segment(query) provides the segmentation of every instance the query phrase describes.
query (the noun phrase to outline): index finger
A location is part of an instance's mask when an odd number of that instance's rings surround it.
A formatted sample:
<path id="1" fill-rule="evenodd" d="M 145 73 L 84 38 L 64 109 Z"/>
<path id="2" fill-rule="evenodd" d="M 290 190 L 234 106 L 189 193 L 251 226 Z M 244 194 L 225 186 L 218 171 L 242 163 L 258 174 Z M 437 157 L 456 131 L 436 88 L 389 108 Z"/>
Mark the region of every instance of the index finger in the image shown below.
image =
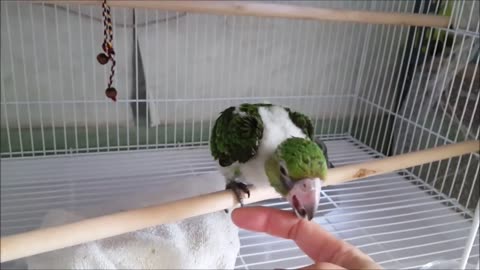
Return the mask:
<path id="1" fill-rule="evenodd" d="M 315 223 L 296 217 L 294 213 L 266 207 L 246 207 L 235 209 L 232 214 L 232 219 L 235 224 L 240 227 L 248 230 L 267 233 L 271 235 L 294 240 L 299 247 L 315 262 L 327 262 L 334 263 L 343 267 L 359 269 L 360 268 L 367 268 L 372 269 L 372 267 L 379 268 L 369 257 L 351 245 L 342 240 L 337 238 Z"/>

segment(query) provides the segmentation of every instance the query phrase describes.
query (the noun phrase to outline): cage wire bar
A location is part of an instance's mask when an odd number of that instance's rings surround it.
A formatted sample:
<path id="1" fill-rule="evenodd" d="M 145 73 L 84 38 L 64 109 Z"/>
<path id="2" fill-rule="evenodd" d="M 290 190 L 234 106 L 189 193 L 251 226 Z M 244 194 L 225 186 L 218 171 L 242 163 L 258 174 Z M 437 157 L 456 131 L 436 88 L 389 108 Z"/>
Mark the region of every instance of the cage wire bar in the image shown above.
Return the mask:
<path id="1" fill-rule="evenodd" d="M 158 151 L 178 151 L 179 156 L 189 149 L 206 149 L 213 122 L 221 109 L 244 102 L 273 102 L 304 112 L 312 118 L 316 136 L 320 136 L 333 146 L 332 158 L 337 166 L 356 162 L 362 159 L 394 155 L 480 137 L 479 105 L 479 28 L 478 1 L 264 1 L 295 5 L 377 11 L 450 15 L 450 28 L 395 25 L 382 25 L 214 15 L 142 9 L 112 8 L 117 67 L 114 85 L 119 92 L 117 103 L 112 103 L 103 96 L 104 85 L 108 77 L 107 70 L 97 63 L 95 57 L 100 50 L 103 28 L 100 8 L 95 6 L 1 1 L 1 155 L 3 172 L 6 164 L 41 161 L 48 162 L 51 158 L 100 157 Z M 358 183 L 331 188 L 326 194 L 324 206 L 346 211 L 369 200 L 369 208 L 357 223 L 366 225 L 365 230 L 407 225 L 411 222 L 461 216 L 462 219 L 443 220 L 440 227 L 445 231 L 426 232 L 429 224 L 399 239 L 380 240 L 374 232 L 371 236 L 348 235 L 352 228 L 338 234 L 348 240 L 368 238 L 370 242 L 362 242 L 361 247 L 382 246 L 391 254 L 380 259 L 381 264 L 409 268 L 420 266 L 404 263 L 418 255 L 398 255 L 396 250 L 404 250 L 414 238 L 431 237 L 428 247 L 452 241 L 441 237 L 450 233 L 463 242 L 449 251 L 428 251 L 434 256 L 464 250 L 472 265 L 478 264 L 478 235 L 468 235 L 479 199 L 479 154 L 472 154 L 406 169 L 394 175 L 363 180 Z M 81 194 L 86 189 L 73 180 L 33 180 L 31 172 L 27 180 L 2 177 L 2 235 L 34 228 L 46 210 L 56 206 L 48 202 L 52 196 L 45 188 L 70 205 L 87 203 Z M 368 199 L 359 197 L 365 187 L 399 191 L 394 202 L 411 207 L 412 213 L 400 212 L 371 217 L 367 214 L 401 208 L 382 201 L 388 196 L 379 194 Z M 214 170 L 207 153 L 182 156 L 195 163 L 191 169 L 174 168 L 170 177 Z M 239 268 L 256 267 L 251 261 L 259 252 L 248 253 L 248 239 L 261 236 L 243 234 Z M 426 194 L 437 201 L 424 204 L 435 208 L 430 211 L 424 205 L 409 201 L 412 194 Z M 132 187 L 119 183 L 117 190 L 97 192 L 107 199 Z M 379 233 L 387 238 L 410 230 L 401 228 L 396 231 Z M 338 221 L 324 226 L 343 226 L 354 221 Z M 385 179 L 399 179 L 404 179 L 391 188 Z M 293 259 L 294 248 L 288 247 L 283 255 Z M 110 183 L 91 180 L 99 188 Z M 388 218 L 401 220 L 384 224 Z M 406 243 L 395 247 L 385 243 Z M 370 251 L 372 257 L 383 252 Z M 462 257 L 455 252 L 459 264 Z M 14 202 L 22 206 L 15 210 Z"/>

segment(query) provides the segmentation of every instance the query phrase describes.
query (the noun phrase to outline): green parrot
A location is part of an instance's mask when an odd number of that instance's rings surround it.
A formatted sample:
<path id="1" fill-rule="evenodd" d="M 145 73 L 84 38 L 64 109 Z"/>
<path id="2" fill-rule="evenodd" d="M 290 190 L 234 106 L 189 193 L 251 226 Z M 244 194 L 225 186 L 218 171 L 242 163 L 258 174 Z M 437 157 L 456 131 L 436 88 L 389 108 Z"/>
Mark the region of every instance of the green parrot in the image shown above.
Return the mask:
<path id="1" fill-rule="evenodd" d="M 220 170 L 227 182 L 226 189 L 233 189 L 243 208 L 243 197 L 245 193 L 250 197 L 249 186 L 258 186 L 271 185 L 282 197 L 287 199 L 298 217 L 312 219 L 319 204 L 322 182 L 326 179 L 328 167 L 332 167 L 327 159 L 325 143 L 313 141 L 313 126 L 311 120 L 303 114 L 285 107 L 269 104 L 245 104 L 229 107 L 220 113 L 213 126 L 210 141 L 210 148 L 212 156 L 218 163 Z"/>

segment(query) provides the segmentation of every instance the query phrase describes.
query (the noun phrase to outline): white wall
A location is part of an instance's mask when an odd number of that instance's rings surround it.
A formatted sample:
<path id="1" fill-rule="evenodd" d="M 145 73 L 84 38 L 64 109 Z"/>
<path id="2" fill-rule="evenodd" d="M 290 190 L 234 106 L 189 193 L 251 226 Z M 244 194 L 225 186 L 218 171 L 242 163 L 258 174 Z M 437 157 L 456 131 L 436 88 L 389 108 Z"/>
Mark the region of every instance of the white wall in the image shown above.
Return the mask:
<path id="1" fill-rule="evenodd" d="M 190 120 L 210 119 L 226 106 L 244 101 L 266 101 L 288 105 L 314 116 L 341 116 L 350 112 L 352 98 L 340 97 L 355 94 L 355 86 L 367 25 L 245 17 L 231 17 L 189 14 L 174 20 L 138 27 L 140 46 L 145 67 L 148 98 L 153 125 L 160 123 Z M 115 26 L 114 31 L 118 65 L 115 78 L 120 101 L 115 104 L 103 97 L 106 84 L 106 68 L 99 65 L 95 58 L 100 51 L 103 35 L 103 26 L 101 22 L 71 14 L 59 9 L 56 16 L 53 8 L 34 5 L 30 14 L 31 5 L 26 3 L 2 3 L 2 41 L 1 80 L 6 102 L 48 102 L 53 101 L 54 105 L 30 105 L 31 125 L 38 126 L 42 118 L 45 126 L 52 124 L 51 109 L 55 125 L 90 124 L 109 122 L 118 123 L 115 114 L 118 108 L 118 122 L 122 125 L 132 120 L 129 104 L 125 102 L 132 90 L 132 28 Z M 316 1 L 296 4 L 355 9 L 371 8 L 371 1 Z M 8 122 L 15 125 L 18 119 L 23 126 L 29 126 L 28 105 L 18 105 L 19 116 L 14 105 L 7 105 Z M 137 11 L 137 23 L 173 16 L 174 12 Z M 119 23 L 131 23 L 131 11 L 123 9 L 113 9 L 114 20 Z M 98 7 L 81 7 L 82 13 L 100 18 L 102 10 Z M 376 4 L 375 9 L 391 10 L 394 3 Z M 374 48 L 380 40 L 372 39 L 367 42 L 368 48 Z M 70 101 L 87 99 L 87 102 L 75 103 Z M 58 49 L 56 43 L 57 39 L 63 44 Z M 7 27 L 10 32 L 11 47 L 8 37 Z M 21 28 L 18 18 L 23 18 Z M 55 36 L 58 25 L 59 37 Z M 45 14 L 45 25 L 43 21 L 43 10 Z M 6 118 L 2 116 L 2 127 Z M 247 97 L 260 97 L 253 100 Z"/>

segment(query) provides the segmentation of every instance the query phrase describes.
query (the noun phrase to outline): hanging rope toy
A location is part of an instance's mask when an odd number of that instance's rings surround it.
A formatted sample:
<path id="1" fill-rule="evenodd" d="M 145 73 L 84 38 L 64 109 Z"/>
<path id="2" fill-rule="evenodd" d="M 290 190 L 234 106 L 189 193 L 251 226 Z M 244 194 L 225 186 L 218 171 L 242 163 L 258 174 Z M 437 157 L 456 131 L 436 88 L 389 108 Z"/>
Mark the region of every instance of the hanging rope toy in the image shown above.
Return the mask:
<path id="1" fill-rule="evenodd" d="M 102 5 L 103 7 L 103 14 L 102 12 L 104 27 L 104 40 L 102 46 L 103 53 L 97 54 L 97 61 L 102 65 L 108 64 L 109 59 L 112 63 L 108 84 L 108 86 L 105 92 L 106 96 L 116 102 L 117 90 L 112 86 L 113 82 L 113 77 L 115 73 L 114 69 L 116 64 L 115 57 L 114 59 L 115 53 L 112 42 L 113 40 L 113 32 L 110 8 L 107 4 L 107 0 L 104 0 Z"/>

